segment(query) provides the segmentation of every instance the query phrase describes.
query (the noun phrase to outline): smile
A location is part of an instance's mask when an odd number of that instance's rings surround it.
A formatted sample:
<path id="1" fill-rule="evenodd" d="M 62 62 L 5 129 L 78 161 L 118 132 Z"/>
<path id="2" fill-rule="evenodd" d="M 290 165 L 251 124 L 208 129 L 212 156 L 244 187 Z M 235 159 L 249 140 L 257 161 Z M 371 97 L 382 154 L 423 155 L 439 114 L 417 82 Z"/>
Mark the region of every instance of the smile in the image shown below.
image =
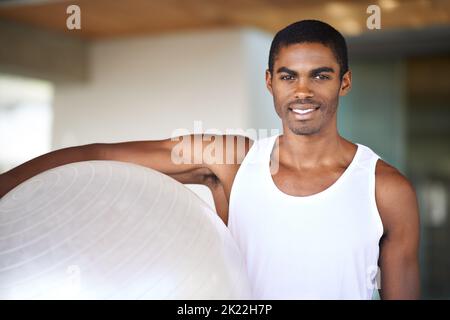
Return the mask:
<path id="1" fill-rule="evenodd" d="M 319 108 L 310 108 L 308 109 L 290 109 L 294 112 L 300 114 L 306 114 L 314 111 Z"/>
<path id="2" fill-rule="evenodd" d="M 312 118 L 315 113 L 319 108 L 320 107 L 315 107 L 311 108 L 304 109 L 294 108 L 290 108 L 288 109 L 294 113 L 294 117 L 298 120 L 308 120 Z"/>

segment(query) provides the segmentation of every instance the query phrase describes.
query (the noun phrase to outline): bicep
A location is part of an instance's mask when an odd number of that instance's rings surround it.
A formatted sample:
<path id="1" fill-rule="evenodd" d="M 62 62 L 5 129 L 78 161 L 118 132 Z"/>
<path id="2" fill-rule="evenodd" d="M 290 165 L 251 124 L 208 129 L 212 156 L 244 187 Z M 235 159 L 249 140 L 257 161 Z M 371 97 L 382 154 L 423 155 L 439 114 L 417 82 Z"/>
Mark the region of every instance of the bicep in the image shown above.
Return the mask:
<path id="1" fill-rule="evenodd" d="M 419 289 L 420 285 L 419 276 L 419 269 L 418 260 L 415 254 L 410 252 L 416 251 L 415 245 L 408 241 L 398 241 L 386 238 L 382 241 L 380 253 L 380 259 L 379 264 L 381 272 L 381 283 L 379 292 L 382 299 L 418 299 L 420 295 Z"/>
<path id="2" fill-rule="evenodd" d="M 419 238 L 419 213 L 415 191 L 408 180 L 395 171 L 389 172 L 389 170 L 387 175 L 382 175 L 377 183 L 377 205 L 382 219 L 385 232 L 380 242 L 380 253 L 379 262 L 381 273 L 381 284 L 380 295 L 382 299 L 398 299 L 419 298 L 419 269 L 418 260 Z"/>
<path id="3" fill-rule="evenodd" d="M 114 143 L 102 143 L 94 145 L 98 154 L 97 158 L 104 160 L 111 160 L 134 163 L 140 165 L 159 171 L 172 177 L 182 183 L 201 183 L 201 179 L 206 175 L 211 174 L 208 164 L 199 159 L 203 150 L 203 144 L 199 148 L 195 148 L 194 141 L 201 139 L 196 135 L 186 135 L 172 139 L 124 142 Z"/>
<path id="4" fill-rule="evenodd" d="M 104 143 L 94 145 L 97 155 L 97 159 L 122 161 L 134 163 L 154 169 L 170 176 L 183 183 L 205 184 L 205 178 L 213 176 L 218 177 L 218 179 L 224 178 L 223 172 L 228 172 L 224 165 L 239 163 L 245 156 L 251 144 L 251 140 L 245 136 L 229 135 L 190 134 L 162 140 L 136 141 L 104 144 Z"/>

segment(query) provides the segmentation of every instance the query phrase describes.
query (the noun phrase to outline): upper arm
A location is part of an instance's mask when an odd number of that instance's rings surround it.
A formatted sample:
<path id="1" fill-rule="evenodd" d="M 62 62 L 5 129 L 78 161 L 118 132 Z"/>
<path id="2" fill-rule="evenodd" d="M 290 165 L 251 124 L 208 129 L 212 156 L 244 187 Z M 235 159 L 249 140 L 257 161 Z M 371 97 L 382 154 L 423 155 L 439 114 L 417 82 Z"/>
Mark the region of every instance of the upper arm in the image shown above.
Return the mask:
<path id="1" fill-rule="evenodd" d="M 104 160 L 111 160 L 134 163 L 151 168 L 173 177 L 178 175 L 188 183 L 194 183 L 193 181 L 198 179 L 200 172 L 206 173 L 207 169 L 202 163 L 197 163 L 187 160 L 181 163 L 178 157 L 172 154 L 172 150 L 176 149 L 180 143 L 187 142 L 187 140 L 193 140 L 194 136 L 179 136 L 179 141 L 170 139 L 141 141 L 134 141 L 114 143 L 103 143 L 95 144 L 95 149 L 97 153 L 97 158 Z"/>
<path id="2" fill-rule="evenodd" d="M 414 299 L 419 298 L 420 293 L 418 253 L 419 245 L 419 213 L 416 194 L 412 185 L 409 181 L 394 168 L 379 159 L 377 166 L 376 181 L 376 195 L 377 205 L 384 227 L 384 233 L 380 243 L 380 257 L 379 262 L 381 273 L 381 282 L 380 295 L 382 299 Z"/>
<path id="3" fill-rule="evenodd" d="M 205 184 L 209 183 L 211 176 L 219 176 L 220 168 L 223 164 L 226 164 L 230 154 L 229 150 L 236 150 L 231 147 L 231 141 L 237 145 L 248 138 L 241 136 L 211 135 L 203 134 L 191 134 L 160 140 L 136 141 L 113 143 L 105 143 L 95 144 L 98 159 L 122 161 L 134 163 L 148 167 L 161 172 L 170 176 L 182 183 Z"/>

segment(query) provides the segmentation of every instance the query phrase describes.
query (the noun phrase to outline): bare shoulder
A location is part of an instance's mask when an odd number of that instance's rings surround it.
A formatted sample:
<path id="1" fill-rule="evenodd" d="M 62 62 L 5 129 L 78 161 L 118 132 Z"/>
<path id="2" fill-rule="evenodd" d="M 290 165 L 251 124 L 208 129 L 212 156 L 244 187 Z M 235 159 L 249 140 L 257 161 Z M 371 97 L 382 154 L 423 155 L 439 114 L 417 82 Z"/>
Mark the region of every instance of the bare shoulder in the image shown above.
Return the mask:
<path id="1" fill-rule="evenodd" d="M 394 197 L 395 198 L 403 194 L 409 195 L 410 196 L 414 194 L 415 197 L 415 191 L 413 186 L 411 182 L 397 169 L 383 160 L 379 159 L 376 166 L 376 187 L 382 194 L 383 199 L 387 197 L 388 198 Z"/>
<path id="2" fill-rule="evenodd" d="M 398 185 L 401 187 L 412 187 L 412 184 L 410 182 L 398 169 L 381 159 L 379 159 L 377 163 L 376 170 L 376 175 L 377 179 L 381 184 L 386 185 Z"/>
<path id="3" fill-rule="evenodd" d="M 385 232 L 397 228 L 403 224 L 418 220 L 418 210 L 416 193 L 414 187 L 410 181 L 397 169 L 384 161 L 380 159 L 377 163 L 376 168 L 376 201 L 379 212 L 382 219 Z"/>
<path id="4" fill-rule="evenodd" d="M 240 164 L 243 160 L 253 144 L 253 140 L 246 136 L 242 135 L 223 135 L 219 137 L 223 140 L 224 154 L 230 159 L 235 159 L 230 163 L 230 161 L 226 161 L 225 164 Z"/>
<path id="5" fill-rule="evenodd" d="M 213 197 L 217 213 L 227 226 L 228 220 L 228 209 L 231 190 L 232 185 L 237 172 L 242 162 L 253 144 L 253 140 L 245 136 L 235 135 L 214 136 L 217 143 L 216 148 L 220 148 L 220 153 L 223 154 L 223 158 L 218 159 L 219 161 L 210 165 L 210 174 L 206 176 L 204 183 L 212 192 Z"/>
<path id="6" fill-rule="evenodd" d="M 237 170 L 249 151 L 253 143 L 253 140 L 246 136 L 242 135 L 215 135 L 213 140 L 216 145 L 212 147 L 214 150 L 214 161 L 211 161 L 211 169 L 214 174 L 220 178 L 225 178 L 232 174 Z"/>

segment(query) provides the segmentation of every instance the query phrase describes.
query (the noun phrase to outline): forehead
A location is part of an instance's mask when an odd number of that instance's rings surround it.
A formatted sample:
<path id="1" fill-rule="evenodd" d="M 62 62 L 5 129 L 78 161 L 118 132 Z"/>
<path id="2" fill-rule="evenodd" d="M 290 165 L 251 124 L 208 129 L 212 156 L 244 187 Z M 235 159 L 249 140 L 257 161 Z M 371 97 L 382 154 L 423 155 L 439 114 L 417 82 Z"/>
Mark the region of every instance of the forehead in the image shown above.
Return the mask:
<path id="1" fill-rule="evenodd" d="M 323 66 L 332 67 L 338 66 L 338 63 L 331 49 L 324 45 L 319 43 L 301 43 L 287 46 L 281 47 L 274 62 L 275 70 L 282 66 L 294 69 L 306 68 L 310 69 Z"/>

